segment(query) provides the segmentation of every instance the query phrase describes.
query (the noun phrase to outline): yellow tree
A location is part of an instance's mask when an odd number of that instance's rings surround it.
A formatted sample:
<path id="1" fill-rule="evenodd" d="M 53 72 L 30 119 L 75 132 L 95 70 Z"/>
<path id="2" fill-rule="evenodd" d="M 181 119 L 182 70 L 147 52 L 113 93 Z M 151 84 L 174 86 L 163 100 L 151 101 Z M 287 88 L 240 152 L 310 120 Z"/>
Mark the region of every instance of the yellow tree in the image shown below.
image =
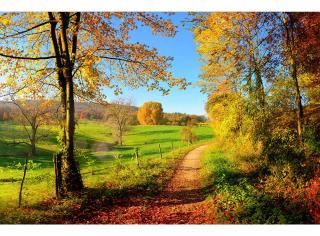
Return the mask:
<path id="1" fill-rule="evenodd" d="M 137 115 L 138 120 L 140 124 L 147 125 L 156 125 L 160 124 L 160 122 L 163 116 L 163 111 L 161 103 L 155 102 L 145 102 L 142 107 L 139 108 Z"/>
<path id="2" fill-rule="evenodd" d="M 204 91 L 210 93 L 217 93 L 210 97 L 217 97 L 220 101 L 224 100 L 230 108 L 241 102 L 241 107 L 245 106 L 245 114 L 241 114 L 235 110 L 235 120 L 240 122 L 236 128 L 231 130 L 239 131 L 241 125 L 242 115 L 249 115 L 254 122 L 254 136 L 265 141 L 268 135 L 268 129 L 267 102 L 266 97 L 270 86 L 275 77 L 275 75 L 281 66 L 281 37 L 280 23 L 279 19 L 275 13 L 210 13 L 196 18 L 197 23 L 193 29 L 195 40 L 198 45 L 198 51 L 203 62 L 201 84 Z M 228 96 L 220 96 L 220 92 L 228 94 Z M 246 98 L 238 100 L 239 96 Z"/>
<path id="3" fill-rule="evenodd" d="M 217 85 L 226 80 L 230 80 L 229 84 L 235 92 L 248 93 L 250 97 L 257 101 L 257 105 L 262 108 L 265 104 L 265 85 L 268 79 L 272 78 L 273 74 L 276 69 L 276 57 L 279 53 L 277 47 L 270 43 L 278 38 L 278 33 L 274 26 L 276 17 L 270 13 L 213 13 L 199 18 L 193 30 L 200 55 L 203 62 L 202 73 L 202 83 L 205 89 L 214 90 Z"/>
<path id="4" fill-rule="evenodd" d="M 101 101 L 105 98 L 102 92 L 102 88 L 107 87 L 112 88 L 116 94 L 121 93 L 121 89 L 126 86 L 135 87 L 144 86 L 150 89 L 157 89 L 167 94 L 171 86 L 177 86 L 183 88 L 187 85 L 185 80 L 174 78 L 172 73 L 167 70 L 171 65 L 172 58 L 158 55 L 158 51 L 143 44 L 131 42 L 129 32 L 141 26 L 151 27 L 152 33 L 170 37 L 175 35 L 175 28 L 171 21 L 155 14 L 151 13 L 106 12 L 102 13 L 58 12 L 50 13 L 2 13 L 0 17 L 0 54 L 1 76 L 7 79 L 0 86 L 3 90 L 11 86 L 21 88 L 39 82 L 50 84 L 59 91 L 61 103 L 60 117 L 61 121 L 61 141 L 62 149 L 57 155 L 57 160 L 62 163 L 57 174 L 61 177 L 57 178 L 59 193 L 62 197 L 70 192 L 79 191 L 84 187 L 74 156 L 74 133 L 75 129 L 74 114 L 74 100 L 76 95 L 79 99 L 93 99 Z"/>
<path id="5" fill-rule="evenodd" d="M 289 73 L 294 83 L 296 104 L 296 108 L 298 141 L 301 146 L 302 142 L 303 122 L 304 115 L 301 94 L 301 86 L 299 82 L 299 74 L 300 76 L 305 72 L 311 72 L 311 78 L 306 79 L 306 84 L 310 83 L 314 89 L 318 85 L 312 75 L 313 74 L 317 78 L 318 76 L 317 71 L 318 66 L 314 66 L 319 62 L 319 53 L 317 49 L 319 46 L 318 35 L 319 19 L 319 14 L 315 13 L 282 13 L 281 18 L 283 25 L 283 33 L 285 37 L 284 49 L 284 53 L 289 69 Z"/>

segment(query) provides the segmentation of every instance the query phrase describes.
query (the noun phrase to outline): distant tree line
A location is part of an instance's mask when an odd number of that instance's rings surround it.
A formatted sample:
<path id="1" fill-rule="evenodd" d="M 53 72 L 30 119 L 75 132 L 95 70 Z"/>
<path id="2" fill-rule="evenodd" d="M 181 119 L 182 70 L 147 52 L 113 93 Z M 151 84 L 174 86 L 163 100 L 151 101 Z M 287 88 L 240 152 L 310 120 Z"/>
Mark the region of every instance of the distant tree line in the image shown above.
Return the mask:
<path id="1" fill-rule="evenodd" d="M 138 117 L 138 108 L 134 106 L 131 106 L 130 119 L 130 125 L 146 124 L 163 125 L 174 125 L 183 126 L 188 125 L 188 121 L 194 124 L 207 122 L 207 118 L 205 116 L 195 115 L 190 115 L 190 114 L 174 112 L 175 113 L 165 113 L 161 110 L 161 115 L 157 115 L 157 113 L 153 113 L 155 115 L 152 122 L 151 117 L 147 123 L 143 121 L 139 122 Z M 91 120 L 104 121 L 108 121 L 108 117 L 110 116 L 110 109 L 112 108 L 112 104 L 107 105 L 103 106 L 104 105 L 94 104 L 76 103 L 75 109 L 76 111 L 76 116 L 78 120 Z M 148 114 L 151 116 L 152 112 Z M 163 108 L 161 107 L 159 111 Z"/>
<path id="2" fill-rule="evenodd" d="M 0 102 L 0 121 L 7 121 L 12 120 L 12 114 L 15 108 L 13 105 L 14 104 L 3 103 L 5 102 Z"/>
<path id="3" fill-rule="evenodd" d="M 195 115 L 191 115 L 184 113 L 165 113 L 163 117 L 162 124 L 171 125 L 175 125 L 184 126 L 188 125 L 188 123 L 196 124 L 199 123 L 203 123 L 207 121 L 207 119 L 205 116 Z"/>

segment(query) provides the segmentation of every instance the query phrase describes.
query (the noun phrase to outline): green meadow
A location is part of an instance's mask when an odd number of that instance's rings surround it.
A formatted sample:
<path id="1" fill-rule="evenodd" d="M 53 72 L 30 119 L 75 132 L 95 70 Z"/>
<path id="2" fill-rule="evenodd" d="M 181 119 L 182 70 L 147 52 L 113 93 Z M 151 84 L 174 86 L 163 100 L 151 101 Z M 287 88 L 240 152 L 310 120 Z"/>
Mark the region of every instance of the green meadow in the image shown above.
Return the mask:
<path id="1" fill-rule="evenodd" d="M 123 146 L 118 146 L 114 144 L 110 128 L 105 123 L 86 121 L 76 125 L 76 151 L 85 187 L 90 188 L 97 188 L 106 187 L 119 193 L 139 189 L 147 192 L 158 191 L 168 177 L 168 171 L 172 171 L 177 159 L 183 155 L 194 146 L 212 139 L 212 132 L 210 127 L 206 126 L 193 127 L 198 139 L 194 144 L 190 145 L 181 142 L 181 126 L 169 126 L 165 125 L 155 126 L 132 126 L 125 137 Z M 20 141 L 26 138 L 25 132 L 21 126 L 13 123 L 2 123 L 0 125 L 0 148 L 1 152 L 0 159 L 0 211 L 17 206 L 18 194 L 22 176 L 25 156 L 30 148 L 25 144 L 13 145 L 11 140 Z M 47 134 L 45 138 L 37 144 L 37 155 L 31 160 L 27 174 L 23 192 L 23 206 L 37 205 L 47 199 L 54 197 L 54 173 L 52 157 L 59 147 L 57 143 L 58 127 L 46 126 L 40 129 L 40 134 Z M 137 163 L 134 154 L 137 148 L 139 157 Z M 162 159 L 160 154 L 159 145 L 162 153 Z"/>

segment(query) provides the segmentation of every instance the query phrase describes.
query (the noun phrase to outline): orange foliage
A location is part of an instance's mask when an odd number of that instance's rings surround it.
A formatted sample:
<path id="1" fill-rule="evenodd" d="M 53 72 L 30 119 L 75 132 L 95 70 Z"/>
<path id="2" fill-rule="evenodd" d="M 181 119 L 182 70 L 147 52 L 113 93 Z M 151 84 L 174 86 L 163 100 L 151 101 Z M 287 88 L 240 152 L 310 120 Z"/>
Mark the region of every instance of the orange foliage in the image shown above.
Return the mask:
<path id="1" fill-rule="evenodd" d="M 139 108 L 137 115 L 138 120 L 140 124 L 145 125 L 158 125 L 160 122 L 163 116 L 163 111 L 161 103 L 155 102 L 145 102 L 142 107 Z"/>
<path id="2" fill-rule="evenodd" d="M 309 186 L 306 189 L 306 199 L 307 197 L 309 211 L 315 222 L 313 223 L 318 224 L 320 223 L 320 200 L 319 196 L 320 190 L 320 177 L 316 177 L 309 182 Z"/>
<path id="3" fill-rule="evenodd" d="M 309 13 L 291 13 L 291 17 L 294 23 L 296 28 L 296 45 L 300 45 L 295 48 L 300 67 L 299 69 L 300 73 L 305 73 L 304 76 L 300 76 L 301 85 L 307 89 L 307 91 L 310 103 L 319 104 L 320 100 L 320 71 L 319 67 L 320 59 L 320 13 L 316 12 L 312 13 L 308 12 Z"/>
<path id="4" fill-rule="evenodd" d="M 310 85 L 313 86 L 320 83 L 319 78 L 320 70 L 318 65 L 320 61 L 320 37 L 319 39 L 320 31 L 320 13 L 315 13 L 317 12 L 312 13 L 308 12 L 309 13 L 292 13 L 291 16 L 296 24 L 297 30 L 297 39 L 296 37 L 298 47 L 296 47 L 298 57 L 303 67 L 303 70 L 317 75 L 310 79 L 312 80 Z"/>

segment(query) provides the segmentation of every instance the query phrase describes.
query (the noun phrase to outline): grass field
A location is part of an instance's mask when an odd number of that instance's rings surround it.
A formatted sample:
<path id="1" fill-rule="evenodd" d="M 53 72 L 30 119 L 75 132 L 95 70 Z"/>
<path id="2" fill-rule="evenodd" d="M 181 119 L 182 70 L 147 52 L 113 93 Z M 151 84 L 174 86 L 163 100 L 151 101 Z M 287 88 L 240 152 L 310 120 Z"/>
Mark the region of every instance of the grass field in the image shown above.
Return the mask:
<path id="1" fill-rule="evenodd" d="M 152 185 L 157 184 L 157 177 L 164 175 L 165 171 L 174 165 L 176 158 L 190 149 L 187 144 L 181 143 L 180 138 L 181 126 L 133 126 L 126 136 L 122 147 L 114 145 L 110 130 L 105 124 L 91 121 L 87 121 L 79 124 L 76 128 L 76 146 L 79 154 L 78 157 L 85 186 L 91 188 L 106 186 L 110 189 L 119 190 L 141 187 L 142 188 L 152 188 Z M 33 165 L 28 171 L 23 196 L 23 206 L 29 206 L 35 205 L 46 199 L 54 196 L 54 177 L 52 155 L 58 150 L 57 141 L 57 137 L 58 131 L 56 127 L 42 127 L 40 132 L 49 134 L 47 138 L 38 144 L 37 154 L 33 159 Z M 23 144 L 15 146 L 10 145 L 0 142 L 0 211 L 17 206 L 18 192 L 22 175 L 22 166 L 24 159 L 29 147 Z M 21 127 L 17 125 L 9 123 L 0 123 L 0 140 L 7 141 L 14 139 L 18 140 L 26 137 Z M 208 126 L 194 127 L 198 140 L 195 144 L 207 141 L 212 138 L 212 131 Z M 141 161 L 140 168 L 138 168 L 132 156 L 134 152 L 135 148 L 139 148 L 139 154 Z M 163 158 L 161 159 L 159 153 L 159 143 L 163 153 Z M 119 159 L 115 159 L 114 156 L 119 156 Z"/>

